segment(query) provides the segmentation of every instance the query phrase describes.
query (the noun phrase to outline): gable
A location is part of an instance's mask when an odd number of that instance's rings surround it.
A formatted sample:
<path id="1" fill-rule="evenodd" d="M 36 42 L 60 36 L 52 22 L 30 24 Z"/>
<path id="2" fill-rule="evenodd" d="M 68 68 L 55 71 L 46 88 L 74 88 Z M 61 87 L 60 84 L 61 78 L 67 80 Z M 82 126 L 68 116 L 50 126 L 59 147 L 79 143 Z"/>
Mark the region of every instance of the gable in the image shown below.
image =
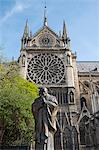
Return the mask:
<path id="1" fill-rule="evenodd" d="M 35 47 L 60 47 L 60 43 L 61 43 L 59 36 L 53 31 L 49 28 L 49 27 L 45 26 L 44 27 L 39 30 L 39 31 L 35 33 L 30 42 L 30 46 Z"/>

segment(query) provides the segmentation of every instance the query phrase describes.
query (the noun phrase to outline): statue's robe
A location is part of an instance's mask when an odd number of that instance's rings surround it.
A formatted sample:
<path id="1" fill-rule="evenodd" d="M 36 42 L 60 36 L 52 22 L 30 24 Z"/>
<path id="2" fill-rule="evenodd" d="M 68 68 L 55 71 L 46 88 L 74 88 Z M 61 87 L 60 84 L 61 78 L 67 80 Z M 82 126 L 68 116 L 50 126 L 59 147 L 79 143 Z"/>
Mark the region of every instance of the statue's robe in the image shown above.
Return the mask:
<path id="1" fill-rule="evenodd" d="M 46 97 L 45 99 L 45 97 L 41 97 L 37 98 L 33 104 L 32 105 L 32 110 L 35 120 L 35 128 L 36 134 L 35 143 L 36 141 L 35 146 L 35 150 L 54 150 L 54 134 L 56 131 L 56 116 L 58 108 L 58 104 L 56 99 L 57 98 L 53 96 L 48 94 Z"/>

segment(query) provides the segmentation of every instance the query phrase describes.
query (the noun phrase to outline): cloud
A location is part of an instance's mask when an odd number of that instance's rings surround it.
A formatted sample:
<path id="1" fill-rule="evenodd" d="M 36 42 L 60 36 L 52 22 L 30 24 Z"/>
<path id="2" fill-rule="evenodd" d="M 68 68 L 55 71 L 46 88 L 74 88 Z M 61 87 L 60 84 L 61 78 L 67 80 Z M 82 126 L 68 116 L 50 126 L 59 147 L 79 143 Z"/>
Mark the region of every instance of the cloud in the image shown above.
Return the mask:
<path id="1" fill-rule="evenodd" d="M 14 4 L 13 8 L 6 12 L 5 16 L 0 20 L 0 25 L 4 25 L 2 24 L 8 20 L 6 19 L 8 19 L 15 14 L 18 13 L 22 12 L 23 10 L 28 8 L 32 5 L 30 5 L 30 0 L 27 0 L 26 2 L 23 0 L 24 1 L 20 1 L 16 0 L 15 5 Z"/>

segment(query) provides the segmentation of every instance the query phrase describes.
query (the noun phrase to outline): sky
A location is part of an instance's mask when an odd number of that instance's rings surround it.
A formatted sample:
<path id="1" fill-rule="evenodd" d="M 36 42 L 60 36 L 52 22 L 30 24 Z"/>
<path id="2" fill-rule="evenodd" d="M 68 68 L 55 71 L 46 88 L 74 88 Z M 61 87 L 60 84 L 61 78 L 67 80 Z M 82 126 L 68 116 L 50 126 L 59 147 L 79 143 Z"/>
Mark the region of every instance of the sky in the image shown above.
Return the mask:
<path id="1" fill-rule="evenodd" d="M 58 34 L 60 30 L 62 33 L 63 24 L 63 20 L 65 20 L 68 33 L 69 38 L 70 36 L 71 42 L 71 50 L 75 53 L 76 51 L 77 55 L 77 60 L 80 61 L 99 61 L 99 0 L 46 0 L 47 11 L 48 25 L 50 28 Z M 31 30 L 33 34 L 39 30 L 43 25 L 44 11 L 45 0 L 0 0 L 0 49 L 2 49 L 2 54 L 7 57 L 7 59 L 11 60 L 13 56 L 14 57 L 16 61 L 20 55 L 21 39 L 23 35 L 23 34 L 26 21 L 28 18 L 28 22 L 29 30 Z"/>

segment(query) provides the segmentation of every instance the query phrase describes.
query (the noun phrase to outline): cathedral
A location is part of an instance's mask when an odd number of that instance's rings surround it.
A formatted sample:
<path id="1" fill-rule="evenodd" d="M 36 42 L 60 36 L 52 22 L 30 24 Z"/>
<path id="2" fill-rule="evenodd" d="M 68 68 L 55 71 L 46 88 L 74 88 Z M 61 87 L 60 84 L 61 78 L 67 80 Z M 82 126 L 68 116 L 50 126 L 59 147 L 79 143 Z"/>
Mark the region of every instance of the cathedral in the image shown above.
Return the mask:
<path id="1" fill-rule="evenodd" d="M 39 86 L 43 86 L 47 87 L 49 91 L 52 95 L 56 96 L 59 106 L 58 114 L 57 119 L 57 126 L 58 130 L 55 136 L 56 150 L 90 150 L 99 149 L 99 62 L 93 61 L 77 61 L 77 57 L 75 53 L 71 50 L 70 45 L 70 39 L 68 33 L 67 35 L 67 30 L 66 25 L 64 20 L 63 25 L 63 29 L 62 34 L 58 34 L 53 31 L 48 25 L 47 17 L 44 14 L 44 20 L 43 25 L 33 36 L 31 31 L 30 33 L 27 20 L 26 23 L 22 39 L 21 40 L 21 45 L 19 61 L 20 68 L 20 73 L 23 78 L 31 82 L 35 82 Z"/>

